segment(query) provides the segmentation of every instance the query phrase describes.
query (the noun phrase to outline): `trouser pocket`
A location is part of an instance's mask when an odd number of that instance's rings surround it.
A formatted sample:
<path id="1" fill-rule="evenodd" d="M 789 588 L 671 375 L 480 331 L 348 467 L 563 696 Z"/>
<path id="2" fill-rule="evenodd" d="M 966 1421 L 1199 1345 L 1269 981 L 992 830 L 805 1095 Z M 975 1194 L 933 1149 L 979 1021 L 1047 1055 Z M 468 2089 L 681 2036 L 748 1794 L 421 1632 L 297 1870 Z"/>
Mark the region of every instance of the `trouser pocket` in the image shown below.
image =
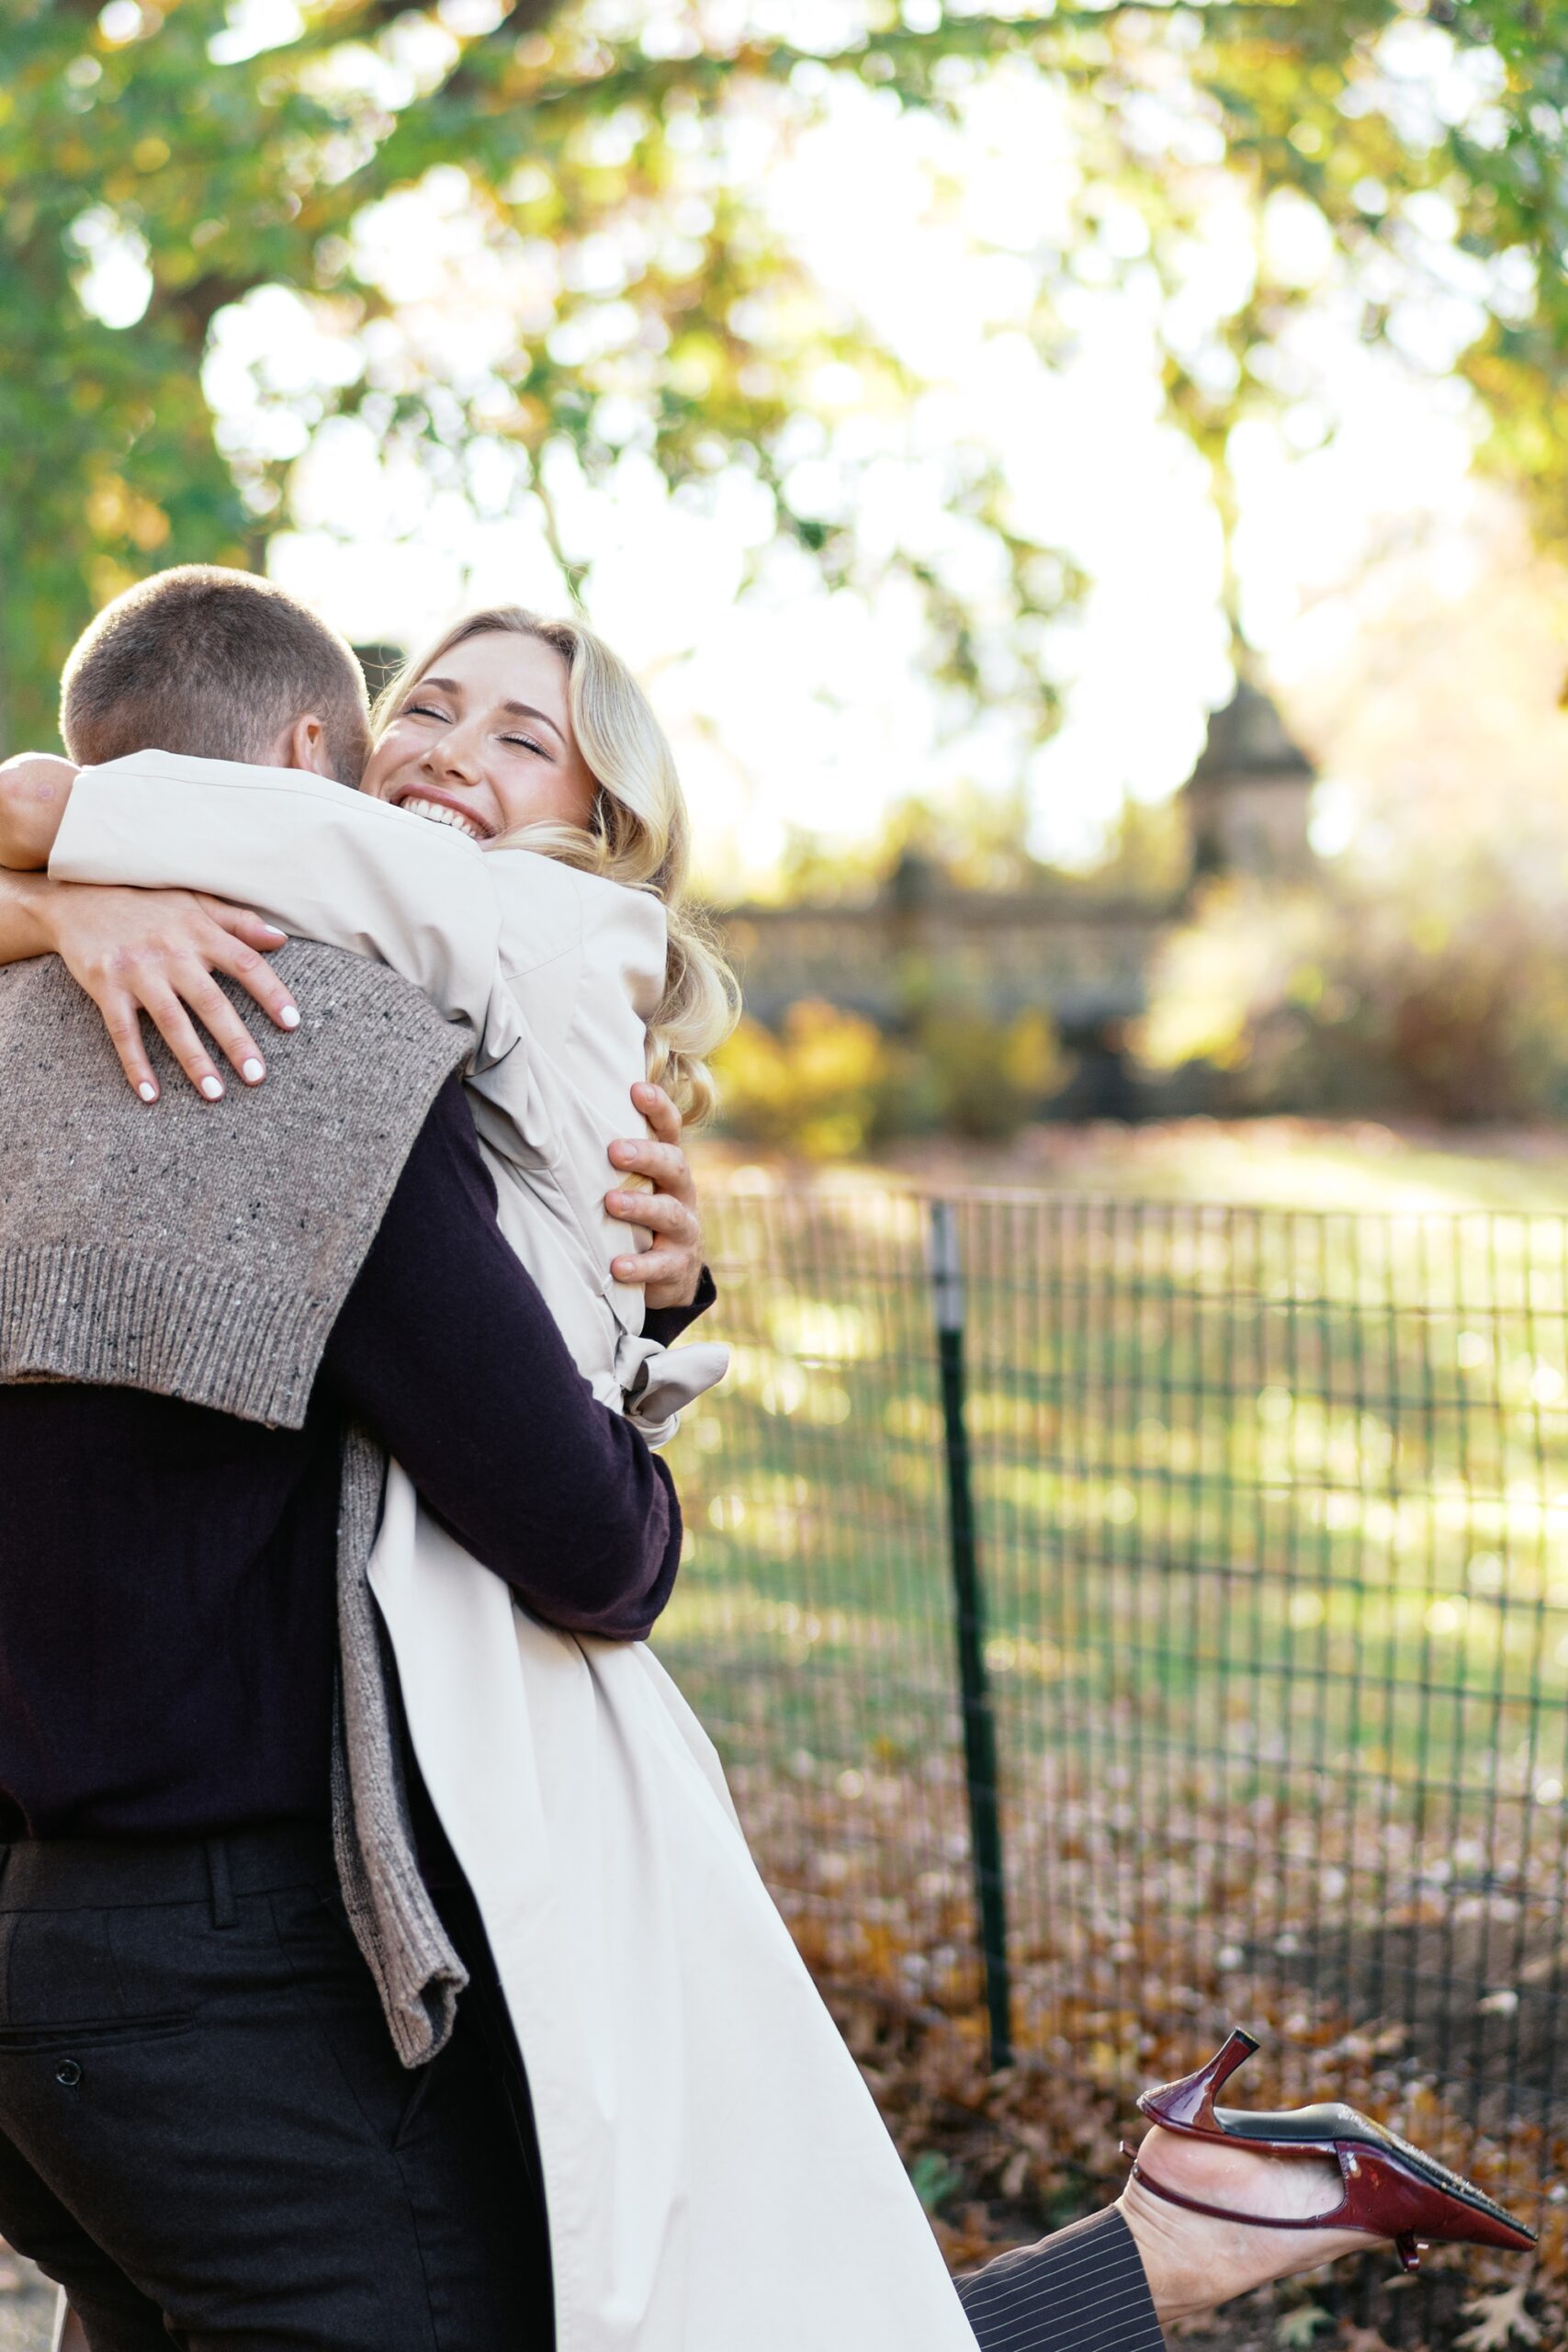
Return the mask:
<path id="1" fill-rule="evenodd" d="M 437 2060 L 413 2070 L 403 2067 L 393 2046 L 374 1979 L 355 1940 L 340 1895 L 333 1892 L 293 1890 L 270 1897 L 278 1942 L 290 1971 L 295 1996 L 304 2008 L 370 2133 L 385 2151 L 397 2151 L 416 2128 Z"/>

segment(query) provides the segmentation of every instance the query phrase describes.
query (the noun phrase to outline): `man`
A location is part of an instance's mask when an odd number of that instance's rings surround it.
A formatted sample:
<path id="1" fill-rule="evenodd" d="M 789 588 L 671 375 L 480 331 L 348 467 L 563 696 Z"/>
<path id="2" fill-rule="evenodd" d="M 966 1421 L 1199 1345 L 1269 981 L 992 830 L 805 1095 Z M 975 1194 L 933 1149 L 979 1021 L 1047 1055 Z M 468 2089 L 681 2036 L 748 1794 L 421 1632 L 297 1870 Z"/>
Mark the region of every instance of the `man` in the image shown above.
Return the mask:
<path id="1" fill-rule="evenodd" d="M 400 1459 L 431 1507 L 540 1614 L 570 1629 L 640 1638 L 668 1598 L 680 1552 L 680 1519 L 668 1473 L 627 1423 L 592 1402 L 533 1284 L 503 1241 L 455 1069 L 465 1046 L 402 981 L 359 959 L 299 944 L 277 959 L 303 1010 L 264 1088 L 210 1104 L 175 1089 L 152 1124 L 119 1081 L 95 1012 L 53 964 L 20 964 L 0 978 L 0 1803 L 10 1858 L 0 1885 L 0 2231 L 65 2283 L 95 2346 L 168 2343 L 483 2346 L 549 2340 L 548 2275 L 520 2074 L 493 2041 L 483 1939 L 434 1823 L 419 1825 L 436 1913 L 471 1981 L 440 2054 L 413 2073 L 400 2065 L 339 1894 L 330 1824 L 341 1467 L 351 1422 Z M 363 688 L 350 653 L 302 608 L 255 583 L 243 644 L 186 629 L 178 679 L 209 705 L 243 680 L 266 755 L 287 757 L 302 719 L 339 775 L 356 774 L 367 739 Z M 183 720 L 166 683 L 156 731 L 178 739 Z M 45 1052 L 54 1109 L 36 1092 Z"/>

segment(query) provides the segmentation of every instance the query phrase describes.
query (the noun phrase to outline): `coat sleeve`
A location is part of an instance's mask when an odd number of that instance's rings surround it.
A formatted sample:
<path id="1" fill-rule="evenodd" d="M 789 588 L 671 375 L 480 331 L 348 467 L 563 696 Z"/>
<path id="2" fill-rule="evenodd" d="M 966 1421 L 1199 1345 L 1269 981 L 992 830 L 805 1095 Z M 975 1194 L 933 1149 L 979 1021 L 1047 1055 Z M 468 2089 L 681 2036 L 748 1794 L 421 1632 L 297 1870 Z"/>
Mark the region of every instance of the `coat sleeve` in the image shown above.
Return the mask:
<path id="1" fill-rule="evenodd" d="M 447 1019 L 467 1021 L 480 1037 L 479 1067 L 509 1050 L 518 1037 L 510 996 L 499 983 L 500 912 L 494 884 L 476 842 L 310 773 L 150 752 L 80 771 L 50 861 L 51 876 L 65 881 L 197 889 L 251 905 L 284 929 L 384 962 L 423 989 Z"/>
<path id="2" fill-rule="evenodd" d="M 525 1049 L 478 1078 L 473 1091 L 504 1118 L 528 1148 L 528 1165 L 547 1176 L 558 1214 L 571 1228 L 596 1292 L 602 1292 L 623 1331 L 641 1331 L 642 1292 L 611 1282 L 608 1271 L 615 1255 L 649 1247 L 644 1229 L 611 1219 L 603 1204 L 614 1177 L 608 1153 L 611 1142 L 647 1129 L 631 1101 L 631 1088 L 647 1074 L 647 1026 L 662 991 L 666 950 L 665 909 L 651 896 L 522 849 L 502 849 L 488 852 L 503 912 L 502 959 L 507 991 L 525 1037 Z M 480 1117 L 485 1139 L 505 1146 Z"/>
<path id="3" fill-rule="evenodd" d="M 1165 2344 L 1135 2242 L 1122 2214 L 1112 2207 L 998 2259 L 955 2283 L 981 2352 L 1164 2352 Z"/>

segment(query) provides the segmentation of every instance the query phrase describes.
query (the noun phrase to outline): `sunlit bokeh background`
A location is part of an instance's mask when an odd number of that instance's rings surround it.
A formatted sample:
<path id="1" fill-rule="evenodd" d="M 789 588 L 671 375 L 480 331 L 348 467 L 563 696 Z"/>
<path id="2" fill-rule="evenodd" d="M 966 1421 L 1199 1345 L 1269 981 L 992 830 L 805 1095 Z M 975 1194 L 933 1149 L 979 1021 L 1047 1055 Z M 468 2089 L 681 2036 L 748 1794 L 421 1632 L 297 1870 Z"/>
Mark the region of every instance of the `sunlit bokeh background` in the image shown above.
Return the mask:
<path id="1" fill-rule="evenodd" d="M 367 648 L 411 648 L 478 600 L 580 607 L 637 666 L 676 744 L 694 817 L 699 885 L 728 922 L 757 1017 L 728 1056 L 728 1124 L 739 1145 L 834 1158 L 946 1140 L 979 1148 L 1108 1116 L 1552 1122 L 1568 1104 L 1568 1008 L 1556 951 L 1568 873 L 1562 683 L 1568 662 L 1564 67 L 1559 6 L 1382 0 L 1018 8 L 897 0 L 111 0 L 95 16 L 22 0 L 5 28 L 0 539 L 0 727 L 12 746 L 46 738 L 57 665 L 94 606 L 162 562 L 207 557 L 266 570 Z M 1288 855 L 1226 847 L 1184 788 L 1203 752 L 1235 784 L 1238 687 L 1298 788 Z M 853 909 L 886 985 L 858 985 L 839 967 Z M 785 904 L 821 919 L 810 938 L 752 917 Z M 897 927 L 916 898 L 938 910 L 919 937 Z"/>

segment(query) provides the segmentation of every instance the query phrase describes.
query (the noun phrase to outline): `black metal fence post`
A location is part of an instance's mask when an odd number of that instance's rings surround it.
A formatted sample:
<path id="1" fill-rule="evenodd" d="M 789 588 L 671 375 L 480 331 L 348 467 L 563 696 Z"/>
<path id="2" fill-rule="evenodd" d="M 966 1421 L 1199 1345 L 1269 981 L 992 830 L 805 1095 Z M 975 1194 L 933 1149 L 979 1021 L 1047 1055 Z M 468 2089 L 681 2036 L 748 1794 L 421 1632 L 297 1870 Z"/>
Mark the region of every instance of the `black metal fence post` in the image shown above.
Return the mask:
<path id="1" fill-rule="evenodd" d="M 998 1798 L 996 1736 L 985 1655 L 985 1631 L 965 1410 L 964 1295 L 957 1222 L 951 1204 L 931 1203 L 931 1254 L 942 1402 L 957 1649 L 969 1818 L 993 2071 L 1011 2062 L 1011 2002 L 1007 1941 L 1007 1912 Z"/>

